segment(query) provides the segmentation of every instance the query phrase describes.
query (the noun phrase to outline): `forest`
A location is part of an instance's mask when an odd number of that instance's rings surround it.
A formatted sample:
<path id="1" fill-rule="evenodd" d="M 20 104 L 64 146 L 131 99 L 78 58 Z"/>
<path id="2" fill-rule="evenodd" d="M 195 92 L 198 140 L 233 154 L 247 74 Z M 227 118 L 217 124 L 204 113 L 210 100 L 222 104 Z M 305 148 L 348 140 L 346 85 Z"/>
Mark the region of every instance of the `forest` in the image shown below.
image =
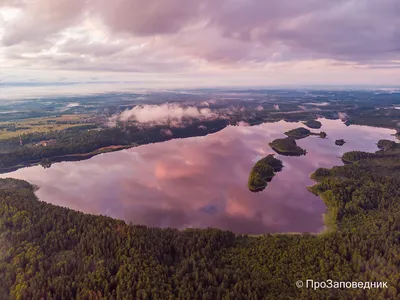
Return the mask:
<path id="1" fill-rule="evenodd" d="M 232 232 L 209 228 L 180 230 L 168 228 L 164 229 L 133 225 L 107 217 L 85 214 L 39 201 L 33 192 L 34 188 L 27 182 L 11 179 L 0 179 L 0 283 L 0 299 L 213 299 L 400 299 L 400 155 L 394 155 L 383 150 L 378 156 L 360 156 L 357 162 L 328 169 L 317 169 L 311 177 L 318 182 L 308 189 L 314 194 L 320 196 L 327 206 L 325 217 L 326 230 L 317 235 L 307 233 L 293 234 L 266 234 L 258 236 L 237 235 Z M 308 279 L 365 282 L 387 282 L 388 288 L 357 289 L 353 288 L 325 289 L 296 288 L 295 281 Z"/>

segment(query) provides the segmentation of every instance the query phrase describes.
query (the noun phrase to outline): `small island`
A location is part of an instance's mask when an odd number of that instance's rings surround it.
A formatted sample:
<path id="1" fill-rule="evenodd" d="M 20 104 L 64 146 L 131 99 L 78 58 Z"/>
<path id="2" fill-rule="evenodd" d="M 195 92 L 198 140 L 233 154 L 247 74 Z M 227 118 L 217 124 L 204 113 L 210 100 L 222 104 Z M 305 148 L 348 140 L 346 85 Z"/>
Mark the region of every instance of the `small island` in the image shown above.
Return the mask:
<path id="1" fill-rule="evenodd" d="M 288 138 L 276 139 L 270 143 L 269 144 L 269 145 L 273 150 L 279 154 L 289 156 L 299 156 L 304 155 L 306 154 L 306 150 L 298 146 L 297 145 L 295 139 L 290 137 L 286 137 Z"/>
<path id="2" fill-rule="evenodd" d="M 397 147 L 397 143 L 393 141 L 384 139 L 382 139 L 378 141 L 377 145 L 380 150 L 389 150 L 393 149 Z"/>
<path id="3" fill-rule="evenodd" d="M 283 133 L 289 137 L 296 139 L 301 139 L 307 137 L 311 134 L 311 131 L 305 128 L 301 127 L 295 129 L 293 129 Z"/>
<path id="4" fill-rule="evenodd" d="M 308 127 L 313 129 L 317 129 L 321 128 L 322 125 L 321 122 L 320 122 L 316 120 L 309 120 L 303 123 Z"/>
<path id="5" fill-rule="evenodd" d="M 338 139 L 336 140 L 335 141 L 335 145 L 342 146 L 345 144 L 345 140 L 343 139 Z"/>
<path id="6" fill-rule="evenodd" d="M 311 132 L 311 131 L 303 127 L 299 127 L 294 129 L 293 129 L 286 132 L 284 134 L 291 138 L 296 139 L 301 139 L 309 136 L 312 135 L 321 136 L 319 137 L 324 138 L 328 135 L 326 133 L 321 131 L 320 133 Z"/>
<path id="7" fill-rule="evenodd" d="M 43 158 L 45 159 L 42 159 L 39 163 L 42 167 L 46 169 L 46 168 L 50 168 L 52 164 L 51 160 L 47 158 Z"/>
<path id="8" fill-rule="evenodd" d="M 275 172 L 281 171 L 283 167 L 282 161 L 275 158 L 273 154 L 270 154 L 256 162 L 251 171 L 249 175 L 248 183 L 248 187 L 250 191 L 254 192 L 258 192 L 264 190 L 269 182 L 270 182 L 275 175 Z"/>

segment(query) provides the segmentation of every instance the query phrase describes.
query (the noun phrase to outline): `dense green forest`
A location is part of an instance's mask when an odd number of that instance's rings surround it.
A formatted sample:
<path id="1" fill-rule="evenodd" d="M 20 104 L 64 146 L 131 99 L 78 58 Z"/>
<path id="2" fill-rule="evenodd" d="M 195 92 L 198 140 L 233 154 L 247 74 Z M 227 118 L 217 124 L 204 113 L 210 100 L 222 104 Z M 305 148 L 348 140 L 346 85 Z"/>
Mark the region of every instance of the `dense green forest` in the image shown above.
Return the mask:
<path id="1" fill-rule="evenodd" d="M 303 234 L 269 234 L 253 237 L 215 229 L 188 229 L 184 230 L 151 228 L 126 224 L 122 221 L 107 217 L 90 215 L 38 201 L 28 183 L 11 179 L 0 179 L 0 299 L 225 299 L 400 299 L 400 155 L 386 154 L 384 150 L 379 156 L 363 157 L 354 163 L 328 169 L 317 169 L 311 177 L 319 182 L 309 190 L 321 197 L 328 207 L 325 219 L 327 230 L 319 235 Z M 295 281 L 309 279 L 324 281 L 387 282 L 388 288 L 364 289 L 350 288 L 326 289 L 296 288 Z"/>
<path id="2" fill-rule="evenodd" d="M 282 161 L 276 158 L 271 153 L 265 157 L 257 161 L 251 170 L 249 175 L 248 182 L 248 187 L 250 191 L 256 192 L 264 190 L 267 185 L 272 179 L 275 175 L 275 172 L 281 171 L 283 167 Z"/>
<path id="3" fill-rule="evenodd" d="M 287 138 L 277 139 L 276 139 L 269 143 L 269 145 L 273 150 L 279 154 L 283 155 L 294 156 L 299 156 L 304 155 L 306 154 L 306 150 L 298 146 L 294 138 L 288 137 Z"/>

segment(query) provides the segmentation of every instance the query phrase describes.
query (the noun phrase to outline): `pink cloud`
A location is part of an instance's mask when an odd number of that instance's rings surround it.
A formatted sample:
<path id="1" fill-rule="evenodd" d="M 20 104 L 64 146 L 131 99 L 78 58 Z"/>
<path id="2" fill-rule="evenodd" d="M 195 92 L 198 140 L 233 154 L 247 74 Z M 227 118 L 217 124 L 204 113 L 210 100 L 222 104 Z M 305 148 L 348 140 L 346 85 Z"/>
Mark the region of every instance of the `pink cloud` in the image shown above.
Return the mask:
<path id="1" fill-rule="evenodd" d="M 118 118 L 123 121 L 134 120 L 140 123 L 150 123 L 165 124 L 171 121 L 175 121 L 180 122 L 184 118 L 209 119 L 215 118 L 217 115 L 208 108 L 199 108 L 192 106 L 185 107 L 178 104 L 172 103 L 173 104 L 151 105 L 139 105 L 129 110 L 126 110 L 121 113 Z"/>
<path id="2" fill-rule="evenodd" d="M 180 76 L 202 73 L 207 80 L 209 74 L 232 85 L 243 83 L 246 78 L 247 84 L 257 79 L 262 83 L 272 83 L 279 74 L 276 70 L 282 71 L 281 81 L 291 81 L 290 75 L 296 79 L 305 74 L 313 82 L 338 80 L 343 78 L 344 82 L 356 77 L 349 70 L 361 69 L 358 74 L 365 74 L 363 68 L 371 70 L 361 81 L 376 82 L 376 68 L 393 83 L 400 66 L 400 41 L 398 31 L 400 27 L 400 2 L 396 0 L 372 1 L 357 1 L 349 0 L 327 1 L 314 0 L 294 1 L 289 5 L 284 1 L 272 0 L 207 0 L 191 1 L 169 0 L 114 0 L 9 0 L 1 2 L 0 9 L 14 7 L 20 12 L 14 19 L 2 22 L 4 34 L 0 41 L 3 48 L 2 60 L 8 65 L 7 70 L 18 70 L 22 73 L 27 70 L 94 72 L 165 73 Z M 305 66 L 297 66 L 303 73 L 294 73 L 292 69 L 303 62 Z M 243 74 L 242 78 L 232 80 L 229 74 Z M 305 67 L 317 69 L 316 75 Z M 328 73 L 327 66 L 331 67 L 329 76 L 320 76 Z M 344 72 L 335 73 L 336 69 Z M 215 80 L 209 79 L 210 85 Z"/>

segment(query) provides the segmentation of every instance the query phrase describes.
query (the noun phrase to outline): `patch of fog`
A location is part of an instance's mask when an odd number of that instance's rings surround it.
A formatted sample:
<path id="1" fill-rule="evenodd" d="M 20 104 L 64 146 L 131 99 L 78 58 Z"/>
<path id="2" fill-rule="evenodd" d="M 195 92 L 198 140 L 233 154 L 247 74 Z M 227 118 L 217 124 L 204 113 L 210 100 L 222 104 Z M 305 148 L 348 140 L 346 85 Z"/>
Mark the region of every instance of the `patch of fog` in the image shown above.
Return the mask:
<path id="1" fill-rule="evenodd" d="M 68 103 L 65 107 L 58 109 L 58 111 L 63 112 L 68 110 L 72 108 L 81 106 L 86 107 L 85 105 L 81 105 L 80 103 L 76 102 L 70 102 L 72 103 Z"/>
<path id="2" fill-rule="evenodd" d="M 273 107 L 275 110 L 280 110 L 280 108 L 278 104 L 274 104 Z"/>
<path id="3" fill-rule="evenodd" d="M 109 120 L 109 125 L 115 124 L 118 121 L 135 121 L 139 123 L 152 124 L 169 124 L 173 121 L 174 123 L 178 124 L 185 118 L 208 119 L 215 119 L 218 115 L 208 108 L 200 108 L 193 106 L 185 106 L 175 103 L 171 104 L 167 103 L 160 105 L 140 105 L 136 106 L 131 109 L 128 109 L 119 114 L 112 116 Z"/>
<path id="4" fill-rule="evenodd" d="M 329 102 L 317 102 L 319 103 L 313 102 L 309 102 L 311 103 L 305 103 L 305 104 L 317 106 L 328 106 L 329 104 Z"/>
<path id="5" fill-rule="evenodd" d="M 263 109 L 264 108 L 260 105 L 259 104 L 256 108 L 257 111 L 262 111 Z"/>
<path id="6" fill-rule="evenodd" d="M 23 111 L 11 110 L 9 111 L 0 111 L 0 114 L 3 114 L 16 113 L 22 112 Z"/>
<path id="7" fill-rule="evenodd" d="M 243 126 L 246 127 L 251 125 L 247 122 L 241 121 L 237 123 L 237 126 Z"/>
<path id="8" fill-rule="evenodd" d="M 395 107 L 397 106 L 393 107 L 398 110 L 400 110 L 400 107 Z"/>
<path id="9" fill-rule="evenodd" d="M 209 104 L 213 104 L 217 103 L 217 100 L 215 99 L 211 99 L 209 100 L 200 102 L 200 106 L 204 106 L 208 107 L 211 105 Z"/>
<path id="10" fill-rule="evenodd" d="M 66 108 L 70 108 L 80 106 L 80 103 L 76 102 L 71 102 L 73 103 L 68 103 L 70 104 L 66 105 Z"/>
<path id="11" fill-rule="evenodd" d="M 338 112 L 338 116 L 340 120 L 345 121 L 349 118 L 347 114 L 348 113 L 342 112 Z"/>
<path id="12" fill-rule="evenodd" d="M 169 129 L 161 129 L 161 134 L 168 136 L 173 136 L 173 132 Z"/>
<path id="13" fill-rule="evenodd" d="M 400 92 L 400 88 L 380 88 L 376 90 L 380 91 L 378 92 L 373 93 L 376 94 L 385 94 L 385 93 L 387 94 L 398 93 Z"/>
<path id="14" fill-rule="evenodd" d="M 302 105 L 298 105 L 299 108 L 303 110 L 306 110 L 306 107 Z"/>

